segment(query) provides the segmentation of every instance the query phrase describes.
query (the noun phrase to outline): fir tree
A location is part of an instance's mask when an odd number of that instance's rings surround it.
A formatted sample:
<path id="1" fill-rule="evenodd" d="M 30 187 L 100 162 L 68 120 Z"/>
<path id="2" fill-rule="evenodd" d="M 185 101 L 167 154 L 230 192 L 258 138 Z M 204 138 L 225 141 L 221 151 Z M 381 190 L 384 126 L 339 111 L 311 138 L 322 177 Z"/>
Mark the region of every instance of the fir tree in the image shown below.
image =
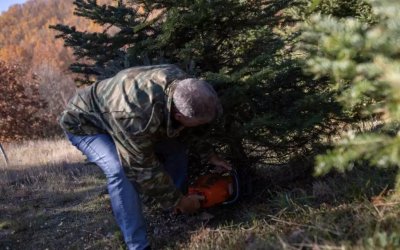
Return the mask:
<path id="1" fill-rule="evenodd" d="M 225 115 L 218 124 L 208 131 L 208 137 L 236 162 L 246 161 L 251 158 L 282 162 L 298 154 L 312 151 L 319 142 L 322 135 L 334 134 L 336 118 L 340 113 L 340 109 L 329 90 L 325 80 L 314 80 L 303 73 L 299 62 L 292 54 L 293 48 L 292 36 L 288 36 L 282 30 L 286 23 L 293 24 L 294 20 L 283 11 L 287 8 L 296 6 L 296 2 L 291 0 L 281 1 L 198 0 L 194 1 L 132 1 L 128 4 L 118 0 L 118 6 L 100 5 L 94 0 L 75 0 L 76 14 L 89 18 L 105 27 L 104 33 L 79 32 L 72 27 L 61 25 L 53 26 L 60 32 L 59 36 L 65 40 L 66 46 L 72 47 L 80 62 L 70 66 L 73 71 L 87 75 L 85 82 L 90 83 L 89 75 L 99 79 L 111 76 L 121 69 L 132 66 L 165 63 L 177 64 L 191 75 L 204 78 L 213 84 L 222 99 Z"/>

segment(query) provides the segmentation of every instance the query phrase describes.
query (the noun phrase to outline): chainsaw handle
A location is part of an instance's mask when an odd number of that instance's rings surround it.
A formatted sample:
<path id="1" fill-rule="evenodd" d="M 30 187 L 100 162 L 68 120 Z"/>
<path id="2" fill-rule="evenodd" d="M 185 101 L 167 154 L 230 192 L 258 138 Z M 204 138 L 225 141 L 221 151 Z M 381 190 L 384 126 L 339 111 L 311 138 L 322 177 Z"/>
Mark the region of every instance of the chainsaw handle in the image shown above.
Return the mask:
<path id="1" fill-rule="evenodd" d="M 239 197 L 240 193 L 239 181 L 237 171 L 234 169 L 233 168 L 230 172 L 230 174 L 232 177 L 233 181 L 233 185 L 235 196 L 231 199 L 222 203 L 222 204 L 226 205 L 231 204 L 237 201 Z"/>

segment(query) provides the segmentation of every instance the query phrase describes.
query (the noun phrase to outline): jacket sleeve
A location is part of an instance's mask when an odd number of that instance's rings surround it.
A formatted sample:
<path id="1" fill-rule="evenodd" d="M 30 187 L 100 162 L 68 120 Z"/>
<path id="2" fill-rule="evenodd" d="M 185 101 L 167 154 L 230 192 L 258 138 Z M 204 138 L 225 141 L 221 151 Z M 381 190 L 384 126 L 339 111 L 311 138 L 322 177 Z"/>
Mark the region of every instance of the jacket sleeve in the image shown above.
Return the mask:
<path id="1" fill-rule="evenodd" d="M 171 178 L 164 170 L 161 163 L 154 153 L 154 142 L 153 135 L 157 130 L 161 123 L 162 115 L 156 111 L 153 110 L 153 114 L 147 124 L 142 126 L 136 126 L 135 131 L 132 131 L 132 123 L 127 119 L 120 120 L 119 125 L 121 129 L 121 133 L 113 135 L 120 157 L 123 167 L 128 178 L 134 180 L 139 186 L 139 188 L 143 195 L 153 198 L 160 203 L 162 207 L 167 208 L 176 206 L 183 194 L 175 187 Z M 141 127 L 138 131 L 137 127 Z M 136 118 L 137 120 L 141 118 Z"/>

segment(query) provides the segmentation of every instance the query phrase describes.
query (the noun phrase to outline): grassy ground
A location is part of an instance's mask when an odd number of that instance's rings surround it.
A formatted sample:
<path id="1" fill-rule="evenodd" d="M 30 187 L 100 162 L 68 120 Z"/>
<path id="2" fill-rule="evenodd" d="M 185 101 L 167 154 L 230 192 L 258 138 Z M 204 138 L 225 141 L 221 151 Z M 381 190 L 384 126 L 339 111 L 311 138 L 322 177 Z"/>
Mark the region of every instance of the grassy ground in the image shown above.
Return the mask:
<path id="1" fill-rule="evenodd" d="M 394 169 L 377 170 L 365 167 L 356 169 L 345 175 L 334 174 L 320 179 L 309 177 L 289 182 L 280 176 L 288 176 L 293 169 L 276 170 L 271 168 L 257 174 L 258 178 L 254 182 L 255 191 L 254 195 L 230 207 L 217 207 L 193 216 L 180 215 L 174 216 L 155 208 L 145 208 L 145 213 L 148 220 L 148 230 L 153 249 L 400 249 L 400 200 L 392 191 L 396 174 Z M 101 171 L 92 165 L 84 164 L 84 157 L 64 140 L 37 141 L 20 144 L 3 145 L 10 159 L 10 165 L 0 164 L 0 249 L 124 249 L 120 233 L 113 219 L 105 184 Z"/>

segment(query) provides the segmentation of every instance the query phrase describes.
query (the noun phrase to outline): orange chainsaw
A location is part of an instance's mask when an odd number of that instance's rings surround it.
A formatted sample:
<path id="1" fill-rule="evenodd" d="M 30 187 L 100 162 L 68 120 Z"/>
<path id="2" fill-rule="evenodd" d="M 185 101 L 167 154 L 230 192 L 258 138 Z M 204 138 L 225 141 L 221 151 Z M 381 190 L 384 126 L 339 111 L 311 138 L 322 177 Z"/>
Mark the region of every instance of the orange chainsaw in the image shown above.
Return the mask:
<path id="1" fill-rule="evenodd" d="M 239 181 L 238 176 L 236 170 L 229 171 L 231 172 L 221 174 L 219 173 L 214 173 L 203 175 L 196 179 L 194 183 L 188 187 L 188 195 L 199 195 L 205 197 L 200 202 L 202 208 L 208 208 L 216 205 L 223 204 L 231 204 L 238 200 L 239 196 Z"/>

